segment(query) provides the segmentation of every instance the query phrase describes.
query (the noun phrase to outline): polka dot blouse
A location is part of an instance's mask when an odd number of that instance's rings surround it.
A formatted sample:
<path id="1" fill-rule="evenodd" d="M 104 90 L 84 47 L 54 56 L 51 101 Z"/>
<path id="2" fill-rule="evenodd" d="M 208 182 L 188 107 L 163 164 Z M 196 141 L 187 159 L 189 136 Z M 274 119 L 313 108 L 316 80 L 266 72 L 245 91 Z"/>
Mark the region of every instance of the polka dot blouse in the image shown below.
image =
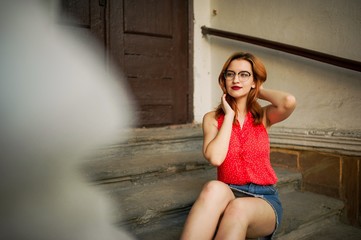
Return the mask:
<path id="1" fill-rule="evenodd" d="M 270 163 L 270 144 L 268 134 L 263 124 L 254 125 L 254 120 L 250 111 L 247 115 L 242 128 L 239 124 L 234 124 L 232 128 L 232 132 L 230 140 L 229 147 L 226 157 L 223 163 L 219 166 L 217 171 L 218 179 L 219 180 L 228 184 L 242 185 L 250 183 L 261 185 L 271 185 L 276 183 L 278 179 Z M 224 119 L 224 114 L 218 118 L 218 130 L 222 126 Z"/>

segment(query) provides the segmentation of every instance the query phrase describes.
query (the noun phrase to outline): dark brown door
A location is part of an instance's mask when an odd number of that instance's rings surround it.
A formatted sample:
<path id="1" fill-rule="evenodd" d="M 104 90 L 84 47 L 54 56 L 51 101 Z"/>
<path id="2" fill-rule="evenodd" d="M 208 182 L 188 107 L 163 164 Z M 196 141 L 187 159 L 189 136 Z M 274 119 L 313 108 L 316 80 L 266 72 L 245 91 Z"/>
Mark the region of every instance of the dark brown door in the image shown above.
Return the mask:
<path id="1" fill-rule="evenodd" d="M 101 45 L 105 46 L 106 42 L 106 10 L 105 5 L 99 4 L 100 0 L 61 0 L 61 7 L 62 10 L 61 15 L 61 23 L 69 25 L 73 27 L 77 27 L 79 31 L 87 30 L 94 34 L 98 40 L 100 40 Z"/>
<path id="2" fill-rule="evenodd" d="M 192 121 L 191 96 L 191 84 L 189 80 L 188 11 L 188 1 L 182 0 L 91 0 L 63 0 L 63 9 L 65 9 L 65 16 L 76 16 L 77 20 L 72 24 L 84 28 L 89 28 L 106 47 L 109 56 L 124 73 L 138 107 L 137 113 L 138 117 L 138 126 L 156 126 L 172 124 L 182 124 Z"/>

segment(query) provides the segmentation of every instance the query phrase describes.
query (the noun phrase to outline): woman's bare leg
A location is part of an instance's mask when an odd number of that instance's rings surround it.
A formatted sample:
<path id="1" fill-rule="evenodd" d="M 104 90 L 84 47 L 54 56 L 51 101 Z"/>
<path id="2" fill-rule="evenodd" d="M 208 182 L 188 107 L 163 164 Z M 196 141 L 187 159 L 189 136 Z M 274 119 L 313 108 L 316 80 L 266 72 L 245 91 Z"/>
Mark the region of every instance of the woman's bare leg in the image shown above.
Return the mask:
<path id="1" fill-rule="evenodd" d="M 274 231 L 276 224 L 276 217 L 273 208 L 264 200 L 259 198 L 253 197 L 247 197 L 243 198 L 238 198 L 229 203 L 225 211 L 216 236 L 216 239 L 220 239 L 224 240 L 229 239 L 240 239 L 244 240 L 246 237 L 251 238 L 255 238 L 270 235 Z"/>
<path id="2" fill-rule="evenodd" d="M 194 204 L 190 212 L 186 221 L 185 226 L 181 238 L 183 240 L 201 240 L 212 239 L 214 235 L 220 217 L 223 213 L 227 206 L 229 202 L 235 199 L 233 193 L 227 185 L 219 181 L 209 181 L 203 188 L 198 198 Z"/>

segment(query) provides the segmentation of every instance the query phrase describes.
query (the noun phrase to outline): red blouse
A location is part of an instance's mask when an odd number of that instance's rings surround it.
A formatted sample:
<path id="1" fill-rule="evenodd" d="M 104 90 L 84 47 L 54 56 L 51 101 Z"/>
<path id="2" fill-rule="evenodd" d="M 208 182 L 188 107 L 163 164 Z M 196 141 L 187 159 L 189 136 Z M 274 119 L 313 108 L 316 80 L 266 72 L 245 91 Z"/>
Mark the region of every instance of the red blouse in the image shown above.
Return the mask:
<path id="1" fill-rule="evenodd" d="M 267 131 L 263 124 L 258 125 L 254 125 L 254 119 L 250 111 L 247 115 L 242 128 L 238 125 L 233 124 L 228 151 L 225 160 L 217 169 L 218 180 L 219 180 L 228 184 L 242 185 L 250 183 L 261 185 L 271 185 L 276 183 L 278 179 L 270 163 L 270 145 Z M 218 130 L 222 126 L 224 119 L 224 114 L 218 118 Z"/>

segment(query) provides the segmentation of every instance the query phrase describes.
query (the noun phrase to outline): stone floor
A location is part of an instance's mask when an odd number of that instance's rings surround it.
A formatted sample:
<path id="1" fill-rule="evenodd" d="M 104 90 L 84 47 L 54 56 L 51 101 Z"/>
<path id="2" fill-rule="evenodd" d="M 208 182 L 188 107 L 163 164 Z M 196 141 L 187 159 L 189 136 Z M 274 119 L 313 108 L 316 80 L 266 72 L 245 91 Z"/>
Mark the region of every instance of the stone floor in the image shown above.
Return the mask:
<path id="1" fill-rule="evenodd" d="M 356 228 L 351 226 L 340 223 L 334 223 L 324 228 L 320 231 L 315 233 L 308 237 L 304 238 L 304 240 L 360 240 L 361 238 L 361 230 L 360 228 Z"/>

